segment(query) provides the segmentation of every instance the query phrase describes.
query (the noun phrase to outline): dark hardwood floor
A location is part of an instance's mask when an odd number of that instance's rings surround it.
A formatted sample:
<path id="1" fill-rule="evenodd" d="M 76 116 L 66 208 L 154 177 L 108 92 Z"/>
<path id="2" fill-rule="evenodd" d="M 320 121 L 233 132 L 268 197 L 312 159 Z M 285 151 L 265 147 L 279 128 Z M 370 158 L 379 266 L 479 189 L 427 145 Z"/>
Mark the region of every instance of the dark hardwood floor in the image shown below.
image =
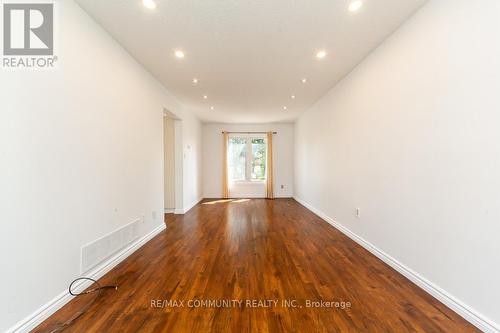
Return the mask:
<path id="1" fill-rule="evenodd" d="M 119 290 L 106 290 L 86 314 L 63 332 L 315 332 L 477 332 L 473 326 L 358 245 L 292 199 L 259 200 L 205 201 L 183 216 L 173 214 L 167 218 L 167 229 L 141 248 L 100 280 L 101 284 L 119 284 Z M 74 299 L 38 327 L 35 332 L 48 332 L 75 314 L 88 299 Z M 330 301 L 329 307 L 308 307 L 308 301 Z M 236 302 L 221 304 L 222 299 L 243 301 L 241 305 Z M 201 304 L 201 300 L 219 302 L 219 304 Z M 170 300 L 170 304 L 155 301 Z"/>

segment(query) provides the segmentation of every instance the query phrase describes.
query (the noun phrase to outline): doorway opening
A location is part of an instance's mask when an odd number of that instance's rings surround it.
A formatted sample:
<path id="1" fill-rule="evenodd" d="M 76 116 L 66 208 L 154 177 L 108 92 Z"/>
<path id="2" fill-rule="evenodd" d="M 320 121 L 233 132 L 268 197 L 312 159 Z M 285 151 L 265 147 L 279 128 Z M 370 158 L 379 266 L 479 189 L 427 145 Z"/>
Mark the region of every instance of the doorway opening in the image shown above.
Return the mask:
<path id="1" fill-rule="evenodd" d="M 182 155 L 179 157 L 182 152 L 182 144 L 181 140 L 182 136 L 182 124 L 180 119 L 171 112 L 164 108 L 163 113 L 163 136 L 164 158 L 164 200 L 165 222 L 170 214 L 178 213 L 182 208 Z"/>

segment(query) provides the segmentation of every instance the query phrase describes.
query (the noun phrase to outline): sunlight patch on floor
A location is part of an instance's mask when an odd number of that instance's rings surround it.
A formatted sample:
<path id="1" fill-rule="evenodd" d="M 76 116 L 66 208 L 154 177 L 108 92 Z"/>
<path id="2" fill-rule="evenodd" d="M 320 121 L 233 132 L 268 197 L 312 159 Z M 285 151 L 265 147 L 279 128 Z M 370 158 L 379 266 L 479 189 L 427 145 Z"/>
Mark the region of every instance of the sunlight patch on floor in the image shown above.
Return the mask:
<path id="1" fill-rule="evenodd" d="M 234 203 L 238 203 L 250 201 L 250 199 L 239 199 L 232 201 Z"/>
<path id="2" fill-rule="evenodd" d="M 240 203 L 250 201 L 250 199 L 218 199 L 220 200 L 216 200 L 202 203 L 204 205 L 212 205 L 222 203 Z"/>

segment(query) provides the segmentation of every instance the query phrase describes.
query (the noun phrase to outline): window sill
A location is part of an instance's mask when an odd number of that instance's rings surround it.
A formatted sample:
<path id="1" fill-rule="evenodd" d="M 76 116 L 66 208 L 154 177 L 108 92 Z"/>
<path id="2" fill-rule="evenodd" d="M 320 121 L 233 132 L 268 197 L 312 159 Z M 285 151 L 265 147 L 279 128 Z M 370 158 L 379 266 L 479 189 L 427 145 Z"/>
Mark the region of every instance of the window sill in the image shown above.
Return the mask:
<path id="1" fill-rule="evenodd" d="M 241 185 L 250 184 L 265 184 L 266 182 L 266 180 L 254 180 L 250 181 L 244 180 L 240 180 L 242 181 L 231 181 L 231 183 L 236 184 L 243 184 Z"/>

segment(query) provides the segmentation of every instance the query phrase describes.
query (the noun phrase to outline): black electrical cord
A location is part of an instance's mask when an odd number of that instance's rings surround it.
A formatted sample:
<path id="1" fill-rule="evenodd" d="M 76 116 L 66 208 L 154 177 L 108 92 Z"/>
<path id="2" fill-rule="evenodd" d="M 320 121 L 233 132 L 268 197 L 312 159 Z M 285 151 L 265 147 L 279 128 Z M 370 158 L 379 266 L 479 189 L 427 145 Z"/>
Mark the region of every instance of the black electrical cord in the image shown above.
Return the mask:
<path id="1" fill-rule="evenodd" d="M 81 277 L 72 281 L 68 288 L 69 294 L 75 297 L 95 293 L 95 297 L 81 309 L 71 318 L 58 327 L 49 332 L 52 333 L 56 333 L 62 331 L 74 323 L 78 319 L 94 304 L 97 299 L 101 294 L 102 289 L 113 289 L 117 290 L 118 286 L 111 285 L 101 286 L 98 281 L 94 279 L 86 277 Z M 76 293 L 72 290 L 75 283 L 79 281 L 84 281 L 82 280 L 90 281 L 97 286 L 91 289 L 86 290 L 80 293 Z"/>

